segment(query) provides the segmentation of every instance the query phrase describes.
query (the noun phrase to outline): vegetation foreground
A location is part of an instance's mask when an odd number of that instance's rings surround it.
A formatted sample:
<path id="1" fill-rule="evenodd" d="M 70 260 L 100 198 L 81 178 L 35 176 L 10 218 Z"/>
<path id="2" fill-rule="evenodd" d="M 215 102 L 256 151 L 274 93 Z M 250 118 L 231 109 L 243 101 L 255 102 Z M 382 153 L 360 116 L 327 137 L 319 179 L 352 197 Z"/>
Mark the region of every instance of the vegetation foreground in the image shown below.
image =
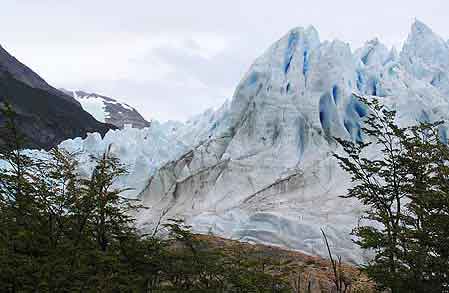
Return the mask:
<path id="1" fill-rule="evenodd" d="M 357 198 L 365 207 L 365 214 L 353 232 L 358 245 L 373 252 L 374 260 L 359 269 L 343 264 L 340 259 L 333 256 L 325 235 L 323 239 L 329 250 L 330 261 L 262 245 L 252 245 L 210 236 L 195 235 L 181 222 L 175 219 L 166 219 L 160 222 L 151 233 L 146 234 L 136 228 L 133 214 L 143 207 L 138 202 L 120 196 L 122 190 L 114 188 L 114 181 L 127 172 L 125 167 L 115 158 L 106 153 L 100 158 L 93 158 L 97 163 L 90 178 L 82 178 L 77 173 L 76 155 L 55 148 L 44 158 L 29 157 L 21 150 L 24 143 L 14 124 L 14 111 L 6 104 L 3 110 L 7 125 L 1 132 L 5 142 L 0 153 L 0 160 L 7 163 L 0 170 L 0 290 L 4 292 L 374 292 L 384 290 L 392 292 L 449 292 L 449 149 L 438 131 L 442 123 L 423 123 L 417 126 L 401 128 L 394 123 L 395 113 L 385 109 L 378 102 L 360 98 L 370 113 L 364 129 L 364 141 L 347 141 L 336 138 L 328 138 L 340 144 L 343 154 L 334 154 L 340 164 L 351 176 L 354 184 L 345 197 Z M 377 159 L 369 159 L 366 155 L 373 147 L 382 155 Z"/>

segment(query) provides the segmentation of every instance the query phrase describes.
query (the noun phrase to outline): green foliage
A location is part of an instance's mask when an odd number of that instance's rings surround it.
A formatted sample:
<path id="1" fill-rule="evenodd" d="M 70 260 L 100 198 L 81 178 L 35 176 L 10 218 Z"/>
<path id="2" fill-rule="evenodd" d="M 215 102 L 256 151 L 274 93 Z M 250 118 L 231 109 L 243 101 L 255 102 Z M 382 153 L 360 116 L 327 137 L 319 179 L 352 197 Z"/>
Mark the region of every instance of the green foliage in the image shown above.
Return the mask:
<path id="1" fill-rule="evenodd" d="M 55 148 L 45 158 L 33 158 L 28 156 L 21 149 L 25 142 L 15 127 L 15 114 L 7 104 L 3 112 L 7 120 L 5 131 L 7 144 L 0 152 L 0 159 L 6 164 L 0 171 L 0 291 L 5 292 L 286 292 L 286 284 L 266 271 L 260 269 L 259 261 L 245 257 L 240 251 L 231 252 L 214 249 L 194 235 L 179 221 L 171 220 L 164 224 L 159 223 L 153 234 L 146 235 L 137 230 L 133 216 L 141 207 L 138 202 L 122 197 L 121 190 L 114 187 L 115 180 L 126 173 L 124 166 L 107 152 L 100 158 L 95 158 L 96 166 L 90 178 L 80 177 L 77 173 L 76 155 Z M 168 236 L 162 238 L 158 233 L 160 227 L 169 232 Z"/>
<path id="2" fill-rule="evenodd" d="M 395 124 L 395 112 L 387 110 L 376 100 L 359 97 L 369 108 L 371 113 L 365 121 L 364 134 L 364 142 L 353 142 L 336 138 L 347 155 L 335 154 L 342 168 L 350 174 L 354 185 L 345 197 L 358 199 L 364 204 L 366 209 L 361 223 L 353 232 L 357 237 L 357 242 L 362 248 L 375 250 L 375 259 L 365 268 L 369 275 L 380 285 L 389 288 L 394 292 L 443 292 L 449 290 L 449 247 L 447 243 L 449 236 L 449 148 L 441 139 L 439 133 L 443 123 L 422 123 L 416 126 L 401 128 Z M 375 158 L 371 155 L 379 152 L 381 156 Z"/>

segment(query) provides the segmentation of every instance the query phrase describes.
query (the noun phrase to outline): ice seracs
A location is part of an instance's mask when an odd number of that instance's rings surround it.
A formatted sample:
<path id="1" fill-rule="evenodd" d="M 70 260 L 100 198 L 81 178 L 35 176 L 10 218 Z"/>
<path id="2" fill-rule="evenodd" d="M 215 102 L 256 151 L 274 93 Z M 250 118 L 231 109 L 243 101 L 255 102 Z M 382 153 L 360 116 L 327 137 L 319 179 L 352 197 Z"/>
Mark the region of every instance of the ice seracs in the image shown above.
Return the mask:
<path id="1" fill-rule="evenodd" d="M 365 66 L 383 66 L 386 62 L 395 60 L 397 57 L 395 51 L 389 51 L 387 47 L 380 42 L 378 38 L 369 41 L 365 43 L 365 46 L 359 49 L 355 53 L 355 57 L 361 61 Z"/>
<path id="2" fill-rule="evenodd" d="M 187 145 L 197 145 L 202 141 L 210 138 L 220 125 L 220 124 L 225 118 L 228 112 L 230 104 L 228 100 L 223 105 L 217 109 L 210 108 L 205 111 L 204 112 L 194 116 L 184 123 L 177 121 L 169 121 L 162 124 L 163 127 L 166 127 L 169 132 L 178 139 Z"/>
<path id="3" fill-rule="evenodd" d="M 58 146 L 62 149 L 74 154 L 80 162 L 80 174 L 83 176 L 90 176 L 94 166 L 91 156 L 100 158 L 103 153 L 107 152 L 111 155 L 120 159 L 127 169 L 128 173 L 116 182 L 118 187 L 133 188 L 125 193 L 126 196 L 136 198 L 140 192 L 144 189 L 153 173 L 157 168 L 168 161 L 176 158 L 187 150 L 187 146 L 173 136 L 168 135 L 159 122 L 155 122 L 149 127 L 141 129 L 129 127 L 119 130 L 111 130 L 103 138 L 97 133 L 89 134 L 86 139 L 78 138 L 64 141 Z"/>
<path id="4" fill-rule="evenodd" d="M 363 262 L 364 254 L 351 243 L 349 233 L 361 212 L 361 207 L 357 202 L 341 199 L 350 184 L 347 175 L 339 169 L 331 154 L 338 150 L 331 137 L 336 136 L 356 140 L 364 140 L 361 127 L 368 110 L 352 93 L 378 97 L 389 107 L 398 111 L 398 122 L 403 125 L 423 120 L 447 119 L 449 103 L 445 88 L 448 84 L 444 79 L 438 84 L 422 74 L 423 68 L 443 75 L 447 73 L 444 51 L 448 45 L 417 21 L 413 26 L 411 33 L 399 57 L 394 49 L 390 50 L 377 39 L 367 42 L 365 46 L 353 53 L 348 44 L 340 41 L 320 42 L 316 30 L 311 27 L 293 29 L 258 58 L 237 87 L 229 106 L 214 123 L 214 127 L 202 134 L 204 140 L 183 155 L 159 168 L 142 195 L 143 203 L 152 208 L 140 216 L 142 226 L 151 226 L 153 217 L 168 208 L 171 216 L 184 217 L 197 231 L 217 233 L 228 237 L 280 245 L 322 255 L 326 253 L 320 234 L 320 228 L 325 227 L 336 253 L 349 260 Z M 438 44 L 434 57 L 427 56 L 425 47 Z M 441 129 L 442 137 L 448 137 L 444 125 Z"/>
<path id="5" fill-rule="evenodd" d="M 449 79 L 448 75 L 449 69 L 449 47 L 446 41 L 442 38 L 434 33 L 430 28 L 420 21 L 416 20 L 412 27 L 412 30 L 408 37 L 401 54 L 401 62 L 411 74 L 413 74 L 416 78 L 427 82 L 439 89 L 445 94 L 449 94 Z"/>
<path id="6" fill-rule="evenodd" d="M 216 110 L 209 110 L 184 123 L 179 122 L 153 123 L 149 129 L 125 129 L 108 133 L 103 139 L 93 134 L 83 141 L 79 139 L 66 142 L 61 146 L 70 149 L 82 148 L 87 153 L 99 153 L 109 146 L 116 155 L 131 166 L 131 174 L 120 182 L 139 191 L 128 196 L 138 196 L 149 209 L 139 214 L 139 224 L 144 229 L 150 229 L 163 211 L 169 210 L 168 217 L 181 217 L 198 232 L 210 232 L 231 238 L 278 245 L 315 254 L 327 255 L 319 228 L 324 228 L 331 243 L 333 252 L 347 260 L 363 263 L 367 256 L 352 243 L 350 233 L 362 211 L 362 206 L 355 201 L 339 198 L 344 195 L 351 183 L 347 175 L 338 166 L 331 154 L 340 150 L 333 140 L 334 136 L 355 140 L 363 140 L 362 124 L 369 111 L 353 94 L 378 97 L 385 105 L 398 111 L 398 123 L 405 125 L 422 121 L 449 120 L 449 112 L 447 43 L 423 24 L 417 21 L 400 53 L 383 45 L 379 39 L 373 39 L 354 52 L 347 43 L 338 40 L 321 42 L 315 28 L 296 28 L 290 31 L 256 60 L 237 87 L 231 100 Z M 443 124 L 440 129 L 441 140 L 448 141 L 447 127 Z"/>

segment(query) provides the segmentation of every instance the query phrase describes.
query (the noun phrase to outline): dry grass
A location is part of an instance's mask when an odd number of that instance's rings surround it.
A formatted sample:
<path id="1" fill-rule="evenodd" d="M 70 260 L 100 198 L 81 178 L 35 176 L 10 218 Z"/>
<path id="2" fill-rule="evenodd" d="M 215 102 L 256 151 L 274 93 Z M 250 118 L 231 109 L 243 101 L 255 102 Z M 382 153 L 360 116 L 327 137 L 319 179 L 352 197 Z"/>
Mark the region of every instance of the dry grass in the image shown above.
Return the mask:
<path id="1" fill-rule="evenodd" d="M 242 255 L 257 260 L 262 264 L 260 269 L 280 277 L 289 282 L 294 293 L 303 292 L 337 292 L 334 271 L 331 262 L 322 258 L 308 255 L 300 252 L 282 249 L 278 247 L 256 244 L 243 243 L 238 241 L 226 239 L 214 236 L 204 235 L 196 235 L 197 238 L 206 242 L 211 249 L 217 249 L 229 255 Z M 375 287 L 373 282 L 357 268 L 349 264 L 341 263 L 341 273 L 344 291 L 339 292 L 376 292 Z"/>

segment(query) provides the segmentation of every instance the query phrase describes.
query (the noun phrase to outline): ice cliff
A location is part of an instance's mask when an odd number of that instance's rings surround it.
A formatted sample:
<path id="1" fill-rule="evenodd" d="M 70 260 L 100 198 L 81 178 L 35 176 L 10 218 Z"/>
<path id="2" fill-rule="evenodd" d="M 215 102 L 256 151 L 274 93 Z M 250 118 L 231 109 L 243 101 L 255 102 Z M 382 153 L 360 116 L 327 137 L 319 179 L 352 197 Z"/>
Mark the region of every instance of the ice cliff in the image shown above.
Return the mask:
<path id="1" fill-rule="evenodd" d="M 154 123 L 148 128 L 110 131 L 104 139 L 92 134 L 85 140 L 77 139 L 64 142 L 62 146 L 70 150 L 80 149 L 88 153 L 100 153 L 112 144 L 112 151 L 131 167 L 130 174 L 121 182 L 137 189 L 131 196 L 138 196 L 150 209 L 139 214 L 139 225 L 148 230 L 163 210 L 169 210 L 169 216 L 183 218 L 197 231 L 207 233 L 211 232 L 231 238 L 279 245 L 315 254 L 326 255 L 319 228 L 325 229 L 331 242 L 334 253 L 356 262 L 364 261 L 366 255 L 351 242 L 350 233 L 362 210 L 357 202 L 340 198 L 350 185 L 348 177 L 337 165 L 331 154 L 339 149 L 331 138 L 335 136 L 355 140 L 364 140 L 361 127 L 368 110 L 352 93 L 376 97 L 398 113 L 398 122 L 403 125 L 419 121 L 448 120 L 449 106 L 449 44 L 421 22 L 416 21 L 401 51 L 388 48 L 377 39 L 369 40 L 362 48 L 352 51 L 347 43 L 340 41 L 320 41 L 318 33 L 313 27 L 292 29 L 256 60 L 237 87 L 231 100 L 218 109 L 204 112 L 186 123 L 170 122 L 162 124 Z M 447 142 L 447 127 L 441 126 L 440 137 Z"/>

